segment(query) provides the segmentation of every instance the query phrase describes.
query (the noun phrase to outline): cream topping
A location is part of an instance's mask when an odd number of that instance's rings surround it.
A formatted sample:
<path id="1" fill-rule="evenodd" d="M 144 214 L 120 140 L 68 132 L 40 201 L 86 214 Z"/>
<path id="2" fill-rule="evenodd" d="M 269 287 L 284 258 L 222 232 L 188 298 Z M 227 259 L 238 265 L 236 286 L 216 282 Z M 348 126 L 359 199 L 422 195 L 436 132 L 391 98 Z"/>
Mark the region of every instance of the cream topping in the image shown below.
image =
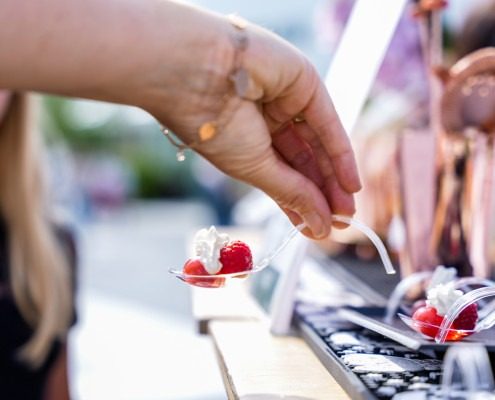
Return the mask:
<path id="1" fill-rule="evenodd" d="M 204 266 L 206 271 L 210 274 L 215 274 L 219 272 L 222 266 L 219 260 L 221 248 L 225 246 L 230 240 L 228 235 L 218 233 L 215 227 L 213 225 L 208 229 L 202 229 L 197 232 L 194 238 L 193 244 L 196 257 L 198 257 Z"/>
<path id="2" fill-rule="evenodd" d="M 459 299 L 463 294 L 462 290 L 454 289 L 454 283 L 452 280 L 451 282 L 439 284 L 431 288 L 427 292 L 427 298 L 426 302 L 428 306 L 434 307 L 436 310 L 438 315 L 444 316 L 457 299 Z"/>
<path id="3" fill-rule="evenodd" d="M 455 268 L 447 268 L 442 265 L 438 265 L 433 274 L 428 287 L 427 290 L 431 289 L 440 284 L 444 284 L 456 280 L 457 272 Z"/>

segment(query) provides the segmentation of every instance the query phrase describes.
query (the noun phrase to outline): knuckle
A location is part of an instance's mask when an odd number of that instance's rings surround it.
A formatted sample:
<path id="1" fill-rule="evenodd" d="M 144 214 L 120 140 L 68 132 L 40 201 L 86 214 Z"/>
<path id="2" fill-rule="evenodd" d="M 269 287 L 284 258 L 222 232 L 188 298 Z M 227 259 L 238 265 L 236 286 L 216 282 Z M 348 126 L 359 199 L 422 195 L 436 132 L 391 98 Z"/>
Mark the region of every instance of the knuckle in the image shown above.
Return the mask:
<path id="1" fill-rule="evenodd" d="M 309 199 L 308 192 L 305 187 L 306 186 L 302 184 L 296 187 L 297 189 L 287 193 L 275 200 L 281 207 L 293 211 L 298 211 L 298 213 L 304 213 L 309 207 Z"/>

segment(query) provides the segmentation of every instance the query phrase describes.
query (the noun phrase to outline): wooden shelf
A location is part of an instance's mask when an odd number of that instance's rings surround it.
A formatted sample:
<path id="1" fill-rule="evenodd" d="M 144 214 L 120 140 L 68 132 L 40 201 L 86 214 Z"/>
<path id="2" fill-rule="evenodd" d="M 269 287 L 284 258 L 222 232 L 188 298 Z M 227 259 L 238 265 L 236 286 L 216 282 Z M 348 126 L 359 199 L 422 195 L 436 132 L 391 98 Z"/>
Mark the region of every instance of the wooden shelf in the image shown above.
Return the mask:
<path id="1" fill-rule="evenodd" d="M 240 281 L 222 289 L 210 289 L 192 288 L 193 312 L 199 332 L 211 334 L 229 400 L 350 400 L 350 398 L 320 362 L 306 343 L 298 337 L 274 336 L 269 331 L 267 316 L 250 295 L 247 289 L 247 282 Z M 241 230 L 230 236 L 244 239 L 246 232 Z M 248 243 L 255 243 L 256 234 L 251 234 Z"/>
<path id="2" fill-rule="evenodd" d="M 267 318 L 262 310 L 249 294 L 245 286 L 240 283 L 221 289 L 210 289 L 192 288 L 192 294 L 193 314 L 197 323 L 197 328 L 199 333 L 204 334 L 208 333 L 208 322 L 221 320 L 225 321 L 252 320 L 262 320 Z"/>
<path id="3" fill-rule="evenodd" d="M 349 400 L 349 397 L 323 366 L 303 340 L 296 337 L 276 337 L 270 334 L 265 323 L 258 321 L 211 321 L 209 327 L 209 331 L 213 339 L 221 370 L 229 400 L 274 400 L 278 399 L 295 400 Z"/>

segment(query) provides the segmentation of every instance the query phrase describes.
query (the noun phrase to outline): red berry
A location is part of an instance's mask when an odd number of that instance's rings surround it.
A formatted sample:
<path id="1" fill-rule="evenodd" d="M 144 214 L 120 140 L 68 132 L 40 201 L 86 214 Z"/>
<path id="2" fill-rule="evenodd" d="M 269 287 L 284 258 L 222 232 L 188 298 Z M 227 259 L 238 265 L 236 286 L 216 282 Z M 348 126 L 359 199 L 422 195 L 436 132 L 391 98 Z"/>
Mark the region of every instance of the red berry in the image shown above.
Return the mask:
<path id="1" fill-rule="evenodd" d="M 253 266 L 252 256 L 251 252 L 249 248 L 244 242 L 240 241 L 233 241 L 228 244 L 221 249 L 220 254 L 220 260 L 222 267 L 218 274 L 224 274 L 240 272 L 251 270 Z"/>
<path id="2" fill-rule="evenodd" d="M 183 268 L 183 272 L 188 275 L 209 275 L 204 266 L 199 259 L 191 259 L 187 260 Z"/>
<path id="3" fill-rule="evenodd" d="M 427 306 L 421 307 L 416 310 L 413 315 L 412 318 L 416 321 L 424 323 L 425 324 L 418 324 L 418 329 L 425 335 L 434 338 L 439 330 L 438 328 L 441 324 L 443 320 L 442 316 L 438 315 L 436 310 L 434 307 Z"/>
<path id="4" fill-rule="evenodd" d="M 449 330 L 446 339 L 449 340 L 459 340 L 466 336 L 470 335 L 473 332 L 460 332 L 463 331 L 474 330 L 478 316 L 476 304 L 472 304 L 463 310 L 453 323 L 451 328 Z M 417 326 L 420 332 L 429 337 L 435 338 L 439 330 L 439 328 L 444 318 L 443 316 L 438 315 L 434 307 L 427 306 L 425 307 L 421 307 L 414 313 L 412 318 L 416 321 L 425 323 Z"/>
<path id="5" fill-rule="evenodd" d="M 203 265 L 199 259 L 188 259 L 183 268 L 183 272 L 186 276 L 183 278 L 185 282 L 196 286 L 208 288 L 216 288 L 224 286 L 225 282 L 225 278 L 215 278 L 207 272 Z M 189 277 L 186 275 L 205 275 L 205 278 Z"/>
<path id="6" fill-rule="evenodd" d="M 413 303 L 411 311 L 411 314 L 414 314 L 419 308 L 424 307 L 427 305 L 426 300 L 422 299 L 420 300 L 418 300 Z"/>
<path id="7" fill-rule="evenodd" d="M 453 323 L 453 328 L 461 330 L 472 330 L 475 328 L 478 317 L 477 304 L 473 303 L 464 309 L 455 320 Z"/>

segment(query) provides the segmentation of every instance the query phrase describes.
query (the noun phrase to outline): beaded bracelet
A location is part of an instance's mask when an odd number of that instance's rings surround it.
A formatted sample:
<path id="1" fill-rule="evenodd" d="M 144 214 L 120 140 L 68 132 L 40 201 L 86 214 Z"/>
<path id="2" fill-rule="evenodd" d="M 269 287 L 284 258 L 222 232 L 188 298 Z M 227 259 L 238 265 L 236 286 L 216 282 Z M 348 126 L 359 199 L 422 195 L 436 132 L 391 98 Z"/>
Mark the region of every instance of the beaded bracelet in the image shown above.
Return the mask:
<path id="1" fill-rule="evenodd" d="M 167 127 L 161 127 L 162 132 L 172 145 L 177 148 L 176 158 L 180 162 L 185 161 L 185 151 L 188 149 L 193 149 L 198 145 L 206 141 L 213 139 L 218 133 L 221 127 L 226 123 L 242 100 L 246 98 L 247 92 L 249 87 L 250 79 L 249 73 L 242 65 L 242 58 L 243 52 L 248 48 L 248 37 L 245 30 L 247 22 L 238 16 L 234 15 L 227 15 L 228 19 L 235 29 L 232 39 L 235 52 L 232 72 L 229 75 L 229 81 L 232 83 L 235 94 L 236 102 L 228 102 L 232 97 L 228 94 L 224 96 L 224 106 L 222 111 L 217 120 L 213 120 L 205 122 L 198 128 L 198 140 L 188 144 L 182 142 L 177 139 Z M 230 103 L 230 107 L 225 106 Z"/>

